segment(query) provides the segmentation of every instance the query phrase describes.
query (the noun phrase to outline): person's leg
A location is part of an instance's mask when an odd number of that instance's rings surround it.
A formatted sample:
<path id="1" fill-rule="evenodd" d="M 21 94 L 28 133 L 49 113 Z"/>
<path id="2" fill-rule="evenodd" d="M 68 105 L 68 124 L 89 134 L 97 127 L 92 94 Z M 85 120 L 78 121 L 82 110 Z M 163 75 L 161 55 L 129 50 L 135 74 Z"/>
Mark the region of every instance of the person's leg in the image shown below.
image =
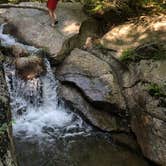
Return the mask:
<path id="1" fill-rule="evenodd" d="M 57 20 L 57 17 L 55 11 L 52 11 L 52 14 L 55 21 Z"/>
<path id="2" fill-rule="evenodd" d="M 56 20 L 54 19 L 56 19 L 56 15 L 55 15 L 53 10 L 48 9 L 49 14 L 51 21 L 51 25 L 54 26 Z"/>
<path id="3" fill-rule="evenodd" d="M 52 12 L 49 8 L 48 11 L 48 12 L 51 19 L 52 19 Z"/>
<path id="4" fill-rule="evenodd" d="M 57 16 L 54 9 L 52 12 L 53 22 L 54 20 L 54 25 L 58 23 L 57 18 Z"/>

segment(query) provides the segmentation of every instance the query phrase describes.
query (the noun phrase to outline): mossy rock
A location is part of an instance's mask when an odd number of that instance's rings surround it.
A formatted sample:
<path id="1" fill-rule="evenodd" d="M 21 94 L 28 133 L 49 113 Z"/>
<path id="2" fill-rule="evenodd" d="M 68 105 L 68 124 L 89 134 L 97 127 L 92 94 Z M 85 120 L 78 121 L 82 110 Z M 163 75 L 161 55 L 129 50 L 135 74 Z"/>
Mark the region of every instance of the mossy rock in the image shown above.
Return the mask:
<path id="1" fill-rule="evenodd" d="M 166 49 L 164 45 L 164 43 L 147 43 L 149 44 L 144 44 L 140 46 L 135 49 L 128 49 L 122 52 L 122 56 L 120 58 L 121 61 L 129 62 L 133 61 L 131 62 L 137 62 L 141 60 L 146 60 L 150 59 L 157 60 L 166 60 Z"/>
<path id="2" fill-rule="evenodd" d="M 0 63 L 2 63 L 4 61 L 4 57 L 0 51 Z"/>
<path id="3" fill-rule="evenodd" d="M 154 84 L 156 83 L 152 83 L 147 86 L 148 93 L 152 96 L 157 97 L 157 98 L 162 97 L 166 98 L 166 84 L 162 85 Z"/>

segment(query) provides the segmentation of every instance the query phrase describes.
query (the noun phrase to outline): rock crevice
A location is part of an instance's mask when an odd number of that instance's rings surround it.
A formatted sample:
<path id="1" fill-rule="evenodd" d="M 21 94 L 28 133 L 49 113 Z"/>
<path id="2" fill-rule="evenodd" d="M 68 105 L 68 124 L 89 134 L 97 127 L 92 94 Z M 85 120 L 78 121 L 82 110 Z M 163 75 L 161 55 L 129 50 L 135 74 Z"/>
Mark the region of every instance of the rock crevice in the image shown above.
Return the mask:
<path id="1" fill-rule="evenodd" d="M 1 93 L 0 100 L 0 165 L 3 166 L 17 166 L 16 159 L 14 153 L 14 149 L 12 135 L 12 123 L 10 110 L 9 95 L 8 91 L 7 90 L 5 78 L 3 69 L 4 68 L 0 67 L 0 95 Z M 0 51 L 0 66 L 4 66 L 2 64 L 4 58 L 3 57 L 2 53 Z"/>

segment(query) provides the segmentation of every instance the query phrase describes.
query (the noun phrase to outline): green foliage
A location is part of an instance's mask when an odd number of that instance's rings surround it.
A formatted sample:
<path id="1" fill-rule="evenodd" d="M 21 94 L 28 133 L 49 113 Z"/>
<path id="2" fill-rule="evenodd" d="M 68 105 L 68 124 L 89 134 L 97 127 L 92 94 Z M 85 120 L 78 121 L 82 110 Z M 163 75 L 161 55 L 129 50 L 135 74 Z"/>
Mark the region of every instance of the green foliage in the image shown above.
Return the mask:
<path id="1" fill-rule="evenodd" d="M 139 56 L 135 53 L 135 51 L 131 49 L 126 49 L 128 50 L 123 51 L 121 56 L 120 59 L 122 61 L 126 61 L 124 62 L 128 61 L 126 62 L 133 61 L 137 61 Z"/>
<path id="2" fill-rule="evenodd" d="M 82 4 L 83 3 L 85 8 L 87 12 L 91 14 L 95 13 L 100 12 L 102 13 L 108 6 L 109 8 L 110 2 L 109 4 L 109 0 L 82 0 Z"/>
<path id="3" fill-rule="evenodd" d="M 120 58 L 121 61 L 126 62 L 137 62 L 144 59 L 146 60 L 150 59 L 157 60 L 166 60 L 166 50 L 161 47 L 161 48 L 157 50 L 152 53 L 148 53 L 148 51 L 145 55 L 144 53 L 142 54 L 140 53 L 139 55 L 135 50 L 131 49 L 128 49 L 122 52 L 122 54 Z"/>
<path id="4" fill-rule="evenodd" d="M 147 5 L 160 6 L 161 7 L 165 4 L 166 4 L 165 0 L 142 0 L 142 4 Z"/>
<path id="5" fill-rule="evenodd" d="M 150 13 L 159 12 L 165 12 L 166 10 L 166 1 L 164 0 L 140 0 L 136 1 L 139 2 L 139 6 L 145 8 L 143 9 L 148 9 L 150 10 L 146 10 Z M 135 2 L 134 1 L 134 0 L 130 0 L 133 1 L 133 6 Z"/>
<path id="6" fill-rule="evenodd" d="M 6 131 L 8 127 L 7 123 L 4 123 L 0 128 L 0 135 L 3 135 Z"/>
<path id="7" fill-rule="evenodd" d="M 150 83 L 152 84 L 148 85 L 147 89 L 149 94 L 152 96 L 157 97 L 166 97 L 166 84 L 162 85 L 163 86 L 154 83 Z"/>
<path id="8" fill-rule="evenodd" d="M 0 64 L 4 61 L 5 57 L 3 56 L 1 52 L 0 53 Z"/>
<path id="9" fill-rule="evenodd" d="M 8 123 L 3 123 L 0 128 L 0 135 L 4 135 L 7 130 L 11 125 L 12 127 L 12 123 L 15 123 L 12 121 Z"/>

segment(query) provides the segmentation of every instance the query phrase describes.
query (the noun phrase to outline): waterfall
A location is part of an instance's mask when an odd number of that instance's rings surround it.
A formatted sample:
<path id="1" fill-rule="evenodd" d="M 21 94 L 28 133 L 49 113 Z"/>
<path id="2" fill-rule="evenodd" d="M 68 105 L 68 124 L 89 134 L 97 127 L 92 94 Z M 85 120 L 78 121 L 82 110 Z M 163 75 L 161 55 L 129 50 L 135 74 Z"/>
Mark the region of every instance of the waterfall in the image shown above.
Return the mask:
<path id="1" fill-rule="evenodd" d="M 38 49 L 32 46 L 22 44 L 22 43 L 17 42 L 17 40 L 15 38 L 8 34 L 3 34 L 4 26 L 8 23 L 2 23 L 4 24 L 0 25 L 0 37 L 1 45 L 8 47 L 14 45 L 19 45 L 27 49 L 30 53 L 34 53 L 38 51 Z"/>
<path id="2" fill-rule="evenodd" d="M 82 134 L 87 132 L 91 129 L 82 120 L 79 116 L 69 110 L 62 105 L 59 104 L 58 99 L 57 92 L 58 82 L 55 78 L 50 66 L 49 61 L 45 58 L 44 60 L 46 68 L 46 74 L 37 78 L 30 80 L 23 80 L 17 76 L 14 64 L 6 63 L 4 65 L 5 75 L 10 95 L 12 115 L 14 123 L 13 124 L 13 130 L 14 136 L 22 139 L 39 138 L 50 138 L 53 136 L 64 137 L 70 135 L 78 134 Z M 34 52 L 39 51 L 37 48 L 30 46 L 22 44 L 16 41 L 16 39 L 9 35 L 3 33 L 3 28 L 5 24 L 0 26 L 0 40 L 2 45 L 8 47 L 17 44 L 23 46 L 30 52 Z"/>

